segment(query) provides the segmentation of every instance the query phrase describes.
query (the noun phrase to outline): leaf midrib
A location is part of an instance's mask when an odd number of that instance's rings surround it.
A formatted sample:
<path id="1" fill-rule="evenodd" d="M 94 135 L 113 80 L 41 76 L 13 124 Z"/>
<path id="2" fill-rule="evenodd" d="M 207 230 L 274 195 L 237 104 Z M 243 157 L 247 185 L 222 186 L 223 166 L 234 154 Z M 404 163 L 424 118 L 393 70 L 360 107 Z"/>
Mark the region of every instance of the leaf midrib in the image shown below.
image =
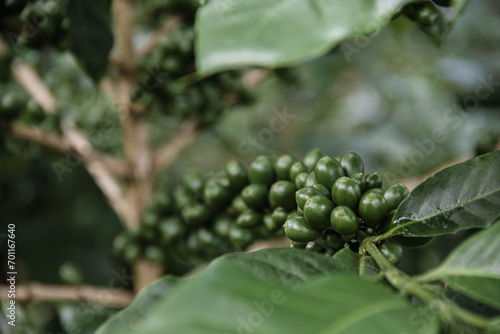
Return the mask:
<path id="1" fill-rule="evenodd" d="M 418 222 L 424 221 L 433 217 L 441 215 L 449 211 L 457 208 L 461 206 L 465 206 L 479 200 L 483 199 L 488 196 L 493 194 L 496 192 L 500 191 L 500 187 L 489 192 L 474 198 L 470 200 L 463 203 L 457 204 L 455 205 L 431 214 L 426 215 L 417 219 L 413 219 L 405 223 L 398 225 L 393 229 L 390 232 L 394 231 L 402 227 L 413 224 L 413 223 Z M 400 217 L 396 222 L 396 223 L 402 219 L 406 219 L 409 217 Z"/>

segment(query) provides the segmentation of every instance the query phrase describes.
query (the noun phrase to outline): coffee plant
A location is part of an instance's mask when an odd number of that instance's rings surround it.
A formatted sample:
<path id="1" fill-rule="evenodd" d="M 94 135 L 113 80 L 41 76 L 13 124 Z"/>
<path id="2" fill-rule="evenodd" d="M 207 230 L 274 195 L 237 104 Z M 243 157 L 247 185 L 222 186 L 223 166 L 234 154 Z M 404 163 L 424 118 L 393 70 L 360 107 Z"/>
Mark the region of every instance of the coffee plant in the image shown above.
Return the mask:
<path id="1" fill-rule="evenodd" d="M 23 256 L 27 231 L 24 222 L 9 214 L 1 222 L 9 240 L 21 240 L 16 247 L 2 246 L 2 276 L 0 329 L 1 333 L 96 333 L 100 334 L 165 333 L 451 333 L 500 333 L 500 159 L 497 115 L 481 114 L 477 105 L 499 106 L 496 76 L 484 76 L 472 93 L 454 88 L 455 107 L 436 114 L 427 140 L 413 140 L 420 151 L 411 151 L 407 163 L 397 142 L 425 122 L 419 114 L 410 120 L 407 106 L 394 102 L 413 88 L 392 69 L 413 67 L 408 41 L 414 38 L 429 51 L 446 53 L 447 38 L 466 9 L 467 0 L 301 0 L 148 0 L 8 0 L 0 3 L 0 208 L 6 212 L 38 213 L 40 207 L 63 220 L 75 220 L 76 231 L 56 232 L 58 242 L 43 242 L 44 248 Z M 396 82 L 382 93 L 378 108 L 398 110 L 386 115 L 374 106 L 373 92 L 349 96 L 357 85 L 368 85 L 357 71 L 358 62 L 341 69 L 363 53 L 389 59 L 383 67 L 371 66 L 374 91 L 383 80 Z M 109 258 L 96 251 L 77 255 L 92 260 L 91 270 L 75 264 L 62 248 L 72 243 L 70 233 L 79 234 L 91 248 L 97 245 L 111 254 Z M 296 105 L 278 110 L 256 135 L 242 140 L 248 123 L 277 100 L 292 100 Z M 62 205 L 47 208 L 52 190 L 45 175 L 34 179 L 23 175 L 49 159 L 51 172 L 65 193 L 59 195 Z M 456 157 L 466 141 L 474 155 L 443 166 L 417 182 L 401 171 L 420 164 L 421 173 Z M 59 259 L 57 270 L 22 258 L 41 255 Z M 30 265 L 57 277 L 30 284 Z M 122 267 L 119 273 L 112 267 L 109 282 L 97 279 L 96 268 L 110 268 L 110 261 Z M 298 115 L 319 125 L 309 132 L 288 121 Z M 206 148 L 214 141 L 237 153 L 221 156 Z M 405 56 L 375 44 L 393 37 Z M 197 163 L 186 163 L 180 154 L 202 134 L 190 158 Z M 340 105 L 347 116 L 340 123 L 325 116 Z M 95 183 L 109 213 L 101 208 L 88 186 Z M 399 178 L 383 170 L 399 159 Z M 272 147 L 279 136 L 290 142 L 286 149 Z M 448 135 L 460 149 L 453 151 L 444 144 Z M 86 194 L 77 200 L 67 199 L 74 189 Z M 431 78 L 436 87 L 450 78 L 435 76 Z M 371 128 L 380 128 L 378 137 L 365 136 Z M 489 54 L 496 50 L 495 42 L 485 41 Z M 325 107 L 325 101 L 342 100 L 346 103 Z M 481 132 L 480 138 L 468 139 L 473 129 Z M 431 161 L 436 151 L 444 156 L 443 161 Z M 16 265 L 12 249 L 18 247 L 20 254 Z M 424 104 L 428 96 L 421 94 L 416 102 Z M 82 285 L 86 282 L 100 282 L 101 287 Z M 446 252 L 436 261 L 435 249 Z M 391 27 L 391 34 L 380 37 L 386 27 Z M 380 155 L 380 146 L 394 157 Z M 451 130 L 466 129 L 454 138 Z M 359 100 L 369 111 L 358 111 Z M 113 219 L 121 223 L 121 227 L 111 228 Z M 497 4 L 480 5 L 495 11 Z M 456 58 L 443 65 L 456 67 Z M 328 132 L 326 140 L 314 131 Z M 391 118 L 398 126 L 388 130 Z M 38 226 L 32 235 L 44 235 Z"/>

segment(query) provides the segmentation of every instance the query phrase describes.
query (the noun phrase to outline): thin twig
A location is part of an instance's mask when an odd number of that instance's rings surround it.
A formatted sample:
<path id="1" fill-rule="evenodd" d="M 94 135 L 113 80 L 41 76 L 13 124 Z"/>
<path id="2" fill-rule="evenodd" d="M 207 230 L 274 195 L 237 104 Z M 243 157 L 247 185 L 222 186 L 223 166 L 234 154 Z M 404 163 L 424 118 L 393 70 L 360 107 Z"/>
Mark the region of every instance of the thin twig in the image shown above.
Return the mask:
<path id="1" fill-rule="evenodd" d="M 105 195 L 111 205 L 115 211 L 120 217 L 123 222 L 127 225 L 128 208 L 124 200 L 123 191 L 122 186 L 117 182 L 112 174 L 103 162 L 94 159 L 91 157 L 95 157 L 92 145 L 83 133 L 75 127 L 72 123 L 65 121 L 61 125 L 64 135 L 67 140 L 70 147 L 79 157 L 81 157 L 87 169 Z"/>
<path id="2" fill-rule="evenodd" d="M 120 289 L 114 289 L 106 287 L 96 287 L 84 285 L 80 286 L 69 286 L 47 285 L 34 283 L 22 284 L 16 286 L 15 297 L 17 302 L 30 301 L 81 301 L 106 307 L 117 308 L 122 308 L 127 306 L 132 300 L 135 295 L 131 292 Z M 0 297 L 5 299 L 9 290 L 9 286 L 0 286 Z"/>
<path id="3" fill-rule="evenodd" d="M 24 87 L 32 97 L 46 113 L 55 113 L 57 106 L 57 101 L 49 91 L 36 71 L 32 66 L 19 60 L 14 60 L 11 65 L 11 70 L 16 81 Z"/>
<path id="4" fill-rule="evenodd" d="M 173 162 L 176 157 L 197 137 L 199 133 L 200 123 L 198 118 L 194 117 L 185 121 L 180 128 L 177 133 L 174 134 L 171 140 L 166 142 L 159 147 L 154 153 L 155 168 L 154 169 L 157 174 L 162 169 L 166 167 Z"/>
<path id="5" fill-rule="evenodd" d="M 67 142 L 63 137 L 51 132 L 32 126 L 27 125 L 19 122 L 15 122 L 10 127 L 12 135 L 17 138 L 29 141 L 40 145 L 57 151 L 61 153 L 68 153 L 70 148 Z"/>
<path id="6" fill-rule="evenodd" d="M 147 39 L 139 50 L 138 53 L 139 56 L 143 56 L 153 51 L 157 46 L 160 42 L 162 37 L 169 34 L 176 29 L 181 23 L 183 19 L 179 16 L 172 16 L 165 20 L 158 28 L 148 35 Z"/>
<path id="7" fill-rule="evenodd" d="M 92 151 L 92 153 L 81 157 L 78 152 L 73 151 L 66 137 L 57 134 L 53 132 L 41 129 L 41 128 L 19 122 L 15 122 L 10 125 L 11 134 L 16 138 L 28 141 L 59 152 L 63 154 L 68 154 L 70 153 L 76 156 L 76 158 L 87 161 L 98 161 L 104 165 L 114 174 L 123 178 L 126 179 L 130 176 L 130 171 L 128 165 L 121 159 Z"/>

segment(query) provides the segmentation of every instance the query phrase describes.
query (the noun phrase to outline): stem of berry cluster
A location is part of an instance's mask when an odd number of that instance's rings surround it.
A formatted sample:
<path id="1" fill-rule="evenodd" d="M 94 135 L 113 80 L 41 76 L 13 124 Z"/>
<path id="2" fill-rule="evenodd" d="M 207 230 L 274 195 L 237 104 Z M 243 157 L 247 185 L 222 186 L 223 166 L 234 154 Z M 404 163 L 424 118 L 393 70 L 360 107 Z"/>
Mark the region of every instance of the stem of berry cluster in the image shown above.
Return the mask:
<path id="1" fill-rule="evenodd" d="M 500 330 L 499 325 L 494 323 L 489 319 L 476 314 L 460 307 L 444 298 L 442 294 L 433 290 L 430 286 L 428 288 L 426 283 L 417 282 L 406 274 L 394 267 L 380 251 L 372 240 L 374 239 L 370 237 L 363 240 L 361 244 L 361 248 L 373 257 L 387 281 L 403 295 L 408 296 L 413 296 L 419 299 L 425 306 L 433 308 L 438 313 L 442 320 L 449 322 L 452 326 L 454 323 L 461 322 L 482 329 L 491 329 Z"/>

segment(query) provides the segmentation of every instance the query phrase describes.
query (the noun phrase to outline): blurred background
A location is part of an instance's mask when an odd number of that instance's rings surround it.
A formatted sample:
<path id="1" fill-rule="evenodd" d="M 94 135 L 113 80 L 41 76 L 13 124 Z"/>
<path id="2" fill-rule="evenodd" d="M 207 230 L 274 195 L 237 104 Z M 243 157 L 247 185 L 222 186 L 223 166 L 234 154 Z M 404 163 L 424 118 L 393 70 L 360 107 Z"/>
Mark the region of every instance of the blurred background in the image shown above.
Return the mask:
<path id="1" fill-rule="evenodd" d="M 247 163 L 260 154 L 291 154 L 300 159 L 310 148 L 319 147 L 330 156 L 340 156 L 353 149 L 364 159 L 367 172 L 379 171 L 387 182 L 405 182 L 411 187 L 440 167 L 496 149 L 500 136 L 500 32 L 498 25 L 500 7 L 499 2 L 472 0 L 443 45 L 439 46 L 414 23 L 401 15 L 375 36 L 361 42 L 356 40 L 347 41 L 323 57 L 306 62 L 290 69 L 279 69 L 271 73 L 252 90 L 253 104 L 230 108 L 191 145 L 165 174 L 165 179 L 176 180 L 182 171 L 192 168 L 208 173 L 219 171 L 231 158 Z M 130 272 L 128 265 L 112 255 L 110 245 L 114 236 L 122 230 L 121 224 L 84 168 L 77 163 L 61 176 L 57 171 L 58 163 L 68 165 L 66 157 L 31 144 L 6 139 L 0 155 L 0 250 L 6 252 L 6 225 L 16 223 L 17 264 L 20 282 L 37 282 L 50 284 L 83 283 L 108 286 L 117 273 Z M 100 150 L 120 154 L 121 139 L 117 115 L 69 55 L 56 49 L 21 52 L 23 58 L 37 66 L 54 94 L 62 101 L 77 107 L 68 111 L 87 131 L 92 141 Z M 31 303 L 20 309 L 19 321 L 32 329 L 28 333 L 89 333 L 114 311 L 78 303 L 53 304 Z M 471 232 L 436 239 L 424 247 L 406 251 L 412 255 L 399 265 L 410 274 L 421 272 L 438 264 L 454 245 Z M 172 134 L 179 125 L 178 120 L 161 113 L 161 106 L 152 105 L 151 129 L 153 145 Z M 141 21 L 138 43 L 157 22 Z M 139 10 L 147 12 L 146 2 L 139 2 Z M 14 88 L 2 83 L 0 93 Z M 4 322 L 0 319 L 0 332 L 7 332 Z M 274 126 L 278 117 L 284 126 Z"/>

